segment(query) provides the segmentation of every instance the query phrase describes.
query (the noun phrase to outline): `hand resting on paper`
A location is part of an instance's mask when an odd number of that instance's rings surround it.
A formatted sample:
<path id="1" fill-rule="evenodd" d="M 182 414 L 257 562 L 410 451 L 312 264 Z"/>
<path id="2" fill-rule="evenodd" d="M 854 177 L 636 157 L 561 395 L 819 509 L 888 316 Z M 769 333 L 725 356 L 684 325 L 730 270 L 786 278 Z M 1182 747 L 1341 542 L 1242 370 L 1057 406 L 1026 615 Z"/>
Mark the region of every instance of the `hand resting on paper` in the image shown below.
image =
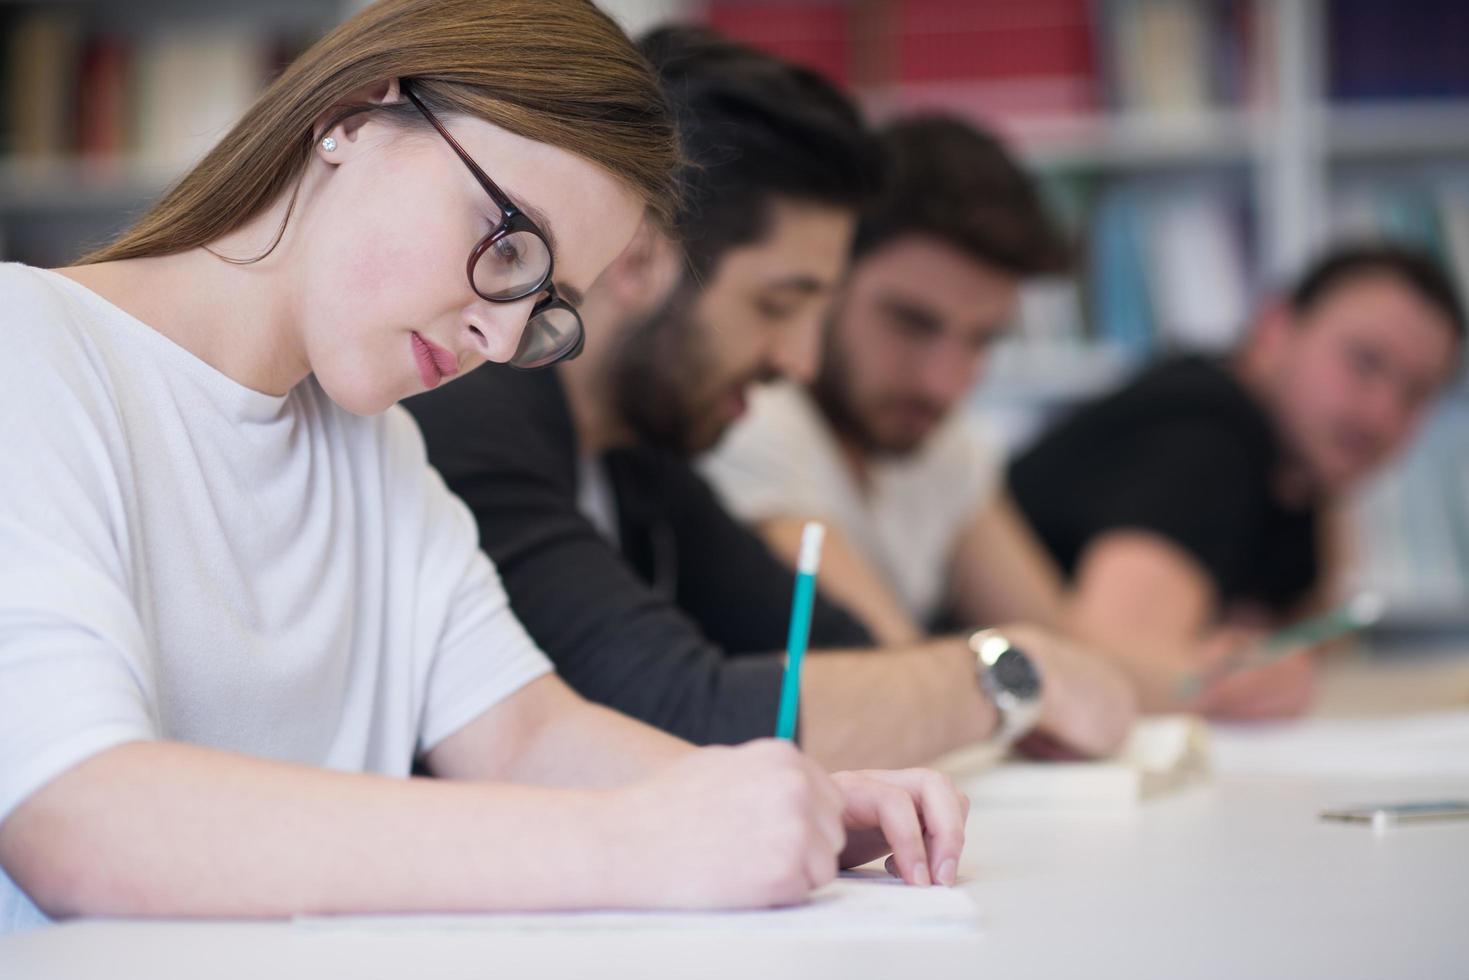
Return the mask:
<path id="1" fill-rule="evenodd" d="M 962 849 L 968 802 L 947 777 L 925 770 L 843 772 L 829 775 L 787 741 L 764 739 L 740 746 L 704 748 L 687 754 L 645 779 L 616 791 L 610 829 L 619 846 L 608 850 L 616 854 L 662 854 L 656 865 L 618 870 L 638 893 L 628 896 L 633 907 L 756 907 L 796 903 L 834 878 L 840 866 L 853 867 L 892 853 L 896 873 L 909 884 L 953 883 Z"/>
<path id="2" fill-rule="evenodd" d="M 830 777 L 842 792 L 844 803 L 843 819 L 848 841 L 840 856 L 841 867 L 855 867 L 890 853 L 886 864 L 888 871 L 911 885 L 954 885 L 965 840 L 965 828 L 970 802 L 948 776 L 924 768 L 890 771 L 839 772 Z"/>

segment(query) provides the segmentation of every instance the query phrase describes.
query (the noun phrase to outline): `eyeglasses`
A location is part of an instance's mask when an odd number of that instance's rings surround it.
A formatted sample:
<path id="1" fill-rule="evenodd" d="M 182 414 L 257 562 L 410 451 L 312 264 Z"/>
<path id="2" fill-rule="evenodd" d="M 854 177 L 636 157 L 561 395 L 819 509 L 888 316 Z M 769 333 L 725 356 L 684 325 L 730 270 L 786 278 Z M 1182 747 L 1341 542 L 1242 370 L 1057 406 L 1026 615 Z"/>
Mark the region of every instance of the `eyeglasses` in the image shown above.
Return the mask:
<path id="1" fill-rule="evenodd" d="M 577 356 L 584 346 L 584 329 L 580 316 L 572 306 L 558 297 L 553 282 L 553 256 L 546 235 L 482 170 L 405 82 L 401 91 L 443 137 L 494 202 L 501 215 L 498 225 L 473 248 L 467 263 L 468 278 L 475 293 L 489 302 L 510 303 L 543 291 L 548 295 L 534 306 L 517 349 L 507 364 L 522 370 L 538 369 Z"/>

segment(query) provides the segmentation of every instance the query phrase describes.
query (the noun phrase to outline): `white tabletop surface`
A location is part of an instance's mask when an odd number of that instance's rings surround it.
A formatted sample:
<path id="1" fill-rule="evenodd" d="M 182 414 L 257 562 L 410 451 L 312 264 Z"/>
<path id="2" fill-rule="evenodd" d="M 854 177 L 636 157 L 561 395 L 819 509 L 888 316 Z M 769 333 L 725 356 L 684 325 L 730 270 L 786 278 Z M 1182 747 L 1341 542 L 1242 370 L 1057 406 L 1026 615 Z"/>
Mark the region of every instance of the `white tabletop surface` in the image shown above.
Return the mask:
<path id="1" fill-rule="evenodd" d="M 462 929 L 320 930 L 284 923 L 75 922 L 0 940 L 0 978 L 148 978 L 437 977 L 755 978 L 979 976 L 1067 978 L 1469 978 L 1469 823 L 1405 826 L 1385 831 L 1321 822 L 1317 813 L 1330 806 L 1469 795 L 1469 780 L 1459 777 L 1363 778 L 1229 774 L 1129 810 L 990 810 L 973 814 L 963 872 L 980 911 L 978 932 L 849 936 L 717 932 L 670 934 L 520 934 Z M 1401 711 L 1469 705 L 1469 661 L 1392 666 L 1351 664 L 1330 678 L 1323 715 L 1382 714 L 1384 692 Z"/>

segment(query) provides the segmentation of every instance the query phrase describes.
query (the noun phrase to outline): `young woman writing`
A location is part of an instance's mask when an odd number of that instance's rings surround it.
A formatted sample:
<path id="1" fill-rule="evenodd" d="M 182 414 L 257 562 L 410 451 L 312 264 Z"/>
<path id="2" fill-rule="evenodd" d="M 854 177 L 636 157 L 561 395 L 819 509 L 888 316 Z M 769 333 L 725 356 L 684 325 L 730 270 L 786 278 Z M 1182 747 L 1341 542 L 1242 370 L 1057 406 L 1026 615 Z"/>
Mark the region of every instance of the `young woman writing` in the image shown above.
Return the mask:
<path id="1" fill-rule="evenodd" d="M 667 214 L 675 192 L 676 136 L 653 76 L 617 27 L 582 0 L 385 0 L 348 21 L 291 65 L 225 138 L 128 233 L 71 269 L 0 266 L 0 446 L 0 932 L 72 914 L 265 916 L 328 911 L 758 905 L 796 900 L 849 863 L 891 851 L 904 879 L 951 881 L 962 844 L 964 800 L 939 776 L 923 772 L 824 775 L 798 752 L 775 742 L 701 751 L 580 699 L 560 682 L 516 622 L 466 511 L 426 465 L 418 431 L 394 403 L 493 359 L 532 369 L 575 354 L 582 335 L 576 300 L 631 238 L 644 213 Z M 440 779 L 405 779 L 416 759 Z"/>

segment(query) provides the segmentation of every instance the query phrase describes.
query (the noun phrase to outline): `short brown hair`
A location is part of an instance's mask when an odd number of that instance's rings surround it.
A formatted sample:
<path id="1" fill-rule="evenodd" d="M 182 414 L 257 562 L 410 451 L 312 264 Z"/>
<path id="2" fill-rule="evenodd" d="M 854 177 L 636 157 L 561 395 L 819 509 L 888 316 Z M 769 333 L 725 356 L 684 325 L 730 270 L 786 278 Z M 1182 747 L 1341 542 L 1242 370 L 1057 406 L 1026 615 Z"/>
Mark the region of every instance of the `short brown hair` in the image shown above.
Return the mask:
<path id="1" fill-rule="evenodd" d="M 676 224 L 694 274 L 702 276 L 729 250 L 761 239 L 769 230 L 771 202 L 780 199 L 822 203 L 858 211 L 876 184 L 876 145 L 855 103 L 817 73 L 699 26 L 677 25 L 657 28 L 640 39 L 639 46 L 661 78 L 678 120 L 683 151 L 689 162 L 680 171 L 682 201 Z"/>
<path id="2" fill-rule="evenodd" d="M 1071 263 L 1071 250 L 1045 209 L 1037 185 L 994 135 L 957 119 L 937 114 L 896 121 L 881 132 L 886 188 L 863 214 L 854 244 L 854 255 L 859 257 L 892 240 L 910 234 L 931 235 L 978 260 L 1020 276 L 1064 271 Z"/>
<path id="3" fill-rule="evenodd" d="M 1370 276 L 1386 275 L 1402 283 L 1443 316 L 1457 339 L 1463 341 L 1466 335 L 1466 316 L 1464 304 L 1451 276 L 1432 254 L 1420 248 L 1400 243 L 1378 242 L 1341 243 L 1318 257 L 1296 282 L 1290 291 L 1289 304 L 1297 315 L 1308 313 L 1338 288 L 1358 279 Z"/>
<path id="4" fill-rule="evenodd" d="M 617 25 L 586 0 L 379 0 L 336 28 L 287 67 L 220 142 L 129 230 L 83 260 L 93 262 L 170 254 L 205 245 L 247 222 L 296 187 L 310 157 L 319 121 L 335 110 L 338 118 L 372 107 L 407 126 L 427 125 L 409 103 L 366 107 L 346 102 L 355 92 L 390 79 L 412 78 L 415 93 L 436 112 L 476 116 L 526 138 L 562 148 L 603 167 L 634 190 L 666 225 L 671 225 L 676 204 L 677 138 L 671 113 L 652 69 Z"/>

